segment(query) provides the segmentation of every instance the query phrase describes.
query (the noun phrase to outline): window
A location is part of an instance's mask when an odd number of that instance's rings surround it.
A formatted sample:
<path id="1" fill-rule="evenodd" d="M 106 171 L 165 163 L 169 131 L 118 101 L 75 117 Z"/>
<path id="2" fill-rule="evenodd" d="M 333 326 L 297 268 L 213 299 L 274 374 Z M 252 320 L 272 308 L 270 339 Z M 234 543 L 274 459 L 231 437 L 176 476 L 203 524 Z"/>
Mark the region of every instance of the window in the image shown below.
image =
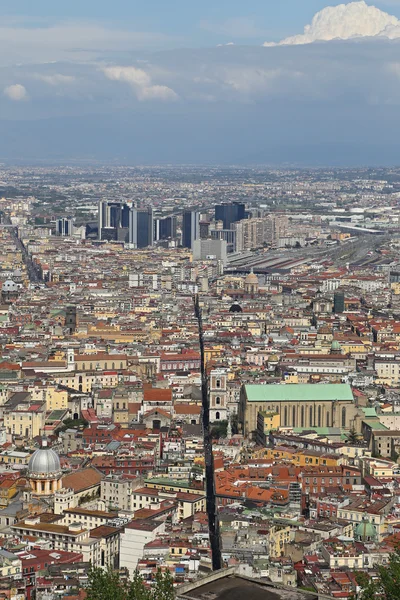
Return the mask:
<path id="1" fill-rule="evenodd" d="M 302 404 L 301 409 L 300 426 L 303 427 L 304 427 L 304 407 Z"/>
<path id="2" fill-rule="evenodd" d="M 341 424 L 342 428 L 345 428 L 346 426 L 346 408 L 344 407 L 342 407 L 342 411 Z"/>
<path id="3" fill-rule="evenodd" d="M 292 426 L 295 427 L 296 423 L 296 408 L 297 407 L 293 406 L 292 413 Z"/>
<path id="4" fill-rule="evenodd" d="M 216 381 L 216 388 L 221 388 L 221 381 L 222 380 L 218 379 Z"/>
<path id="5" fill-rule="evenodd" d="M 216 420 L 220 420 L 220 412 L 217 411 L 216 414 Z"/>
<path id="6" fill-rule="evenodd" d="M 309 425 L 312 426 L 313 424 L 313 413 L 312 406 L 310 406 L 309 411 Z"/>
<path id="7" fill-rule="evenodd" d="M 322 409 L 320 404 L 318 407 L 318 427 L 321 427 L 321 421 Z"/>
<path id="8" fill-rule="evenodd" d="M 221 399 L 220 397 L 216 397 L 215 401 L 216 405 L 220 405 L 221 403 Z"/>
<path id="9" fill-rule="evenodd" d="M 286 426 L 287 426 L 288 422 L 288 410 L 287 406 L 285 406 L 284 411 L 284 421 L 283 425 Z"/>

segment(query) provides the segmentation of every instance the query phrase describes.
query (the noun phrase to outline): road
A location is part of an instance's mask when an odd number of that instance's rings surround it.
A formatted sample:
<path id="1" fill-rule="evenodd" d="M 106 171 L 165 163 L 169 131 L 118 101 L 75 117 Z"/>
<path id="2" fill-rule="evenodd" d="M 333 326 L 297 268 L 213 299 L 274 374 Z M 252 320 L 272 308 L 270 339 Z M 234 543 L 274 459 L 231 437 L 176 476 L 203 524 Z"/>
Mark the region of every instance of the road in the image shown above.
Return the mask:
<path id="1" fill-rule="evenodd" d="M 14 240 L 18 250 L 21 252 L 23 261 L 27 269 L 29 279 L 31 283 L 40 283 L 42 280 L 40 271 L 38 267 L 34 264 L 27 251 L 24 245 L 18 236 L 18 228 L 13 226 L 10 218 L 7 214 L 3 212 L 1 216 L 2 216 L 2 224 L 8 226 L 11 234 Z"/>

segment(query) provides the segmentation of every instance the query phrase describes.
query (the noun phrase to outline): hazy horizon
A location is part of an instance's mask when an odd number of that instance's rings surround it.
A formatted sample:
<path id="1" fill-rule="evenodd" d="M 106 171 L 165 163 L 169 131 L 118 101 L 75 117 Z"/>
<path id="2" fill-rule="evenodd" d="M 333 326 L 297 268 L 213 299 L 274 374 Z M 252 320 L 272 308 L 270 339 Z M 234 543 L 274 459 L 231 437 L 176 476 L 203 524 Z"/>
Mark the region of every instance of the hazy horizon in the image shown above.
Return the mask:
<path id="1" fill-rule="evenodd" d="M 285 9 L 274 2 L 255 0 L 246 8 L 236 0 L 220 2 L 217 8 L 208 0 L 200 7 L 190 7 L 181 0 L 173 0 L 168 9 L 158 0 L 154 0 L 146 7 L 129 5 L 119 0 L 111 7 L 104 2 L 71 3 L 66 7 L 55 7 L 46 0 L 35 6 L 22 1 L 17 8 L 7 0 L 0 6 L 0 134 L 2 142 L 0 161 L 59 161 L 72 160 L 142 164 L 292 165 L 301 167 L 394 166 L 400 163 L 399 119 L 400 89 L 400 3 L 390 0 L 347 2 L 307 0 L 301 3 L 286 0 Z"/>

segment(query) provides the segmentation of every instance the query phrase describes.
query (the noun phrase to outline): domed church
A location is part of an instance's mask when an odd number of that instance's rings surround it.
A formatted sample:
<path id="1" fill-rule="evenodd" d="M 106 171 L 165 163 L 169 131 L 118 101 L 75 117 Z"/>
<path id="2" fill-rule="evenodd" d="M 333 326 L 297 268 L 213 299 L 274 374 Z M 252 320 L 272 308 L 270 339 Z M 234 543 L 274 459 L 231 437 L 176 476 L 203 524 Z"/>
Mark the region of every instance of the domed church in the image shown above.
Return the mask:
<path id="1" fill-rule="evenodd" d="M 62 487 L 62 474 L 60 460 L 56 452 L 47 446 L 47 440 L 42 440 L 42 447 L 33 453 L 28 464 L 28 477 L 32 491 L 32 496 L 41 497 L 51 496 Z"/>
<path id="2" fill-rule="evenodd" d="M 252 267 L 251 271 L 246 277 L 244 281 L 244 287 L 246 294 L 253 295 L 258 293 L 259 287 L 259 281 L 257 276 L 254 272 Z"/>
<path id="3" fill-rule="evenodd" d="M 8 279 L 3 282 L 1 289 L 1 296 L 2 302 L 6 304 L 10 304 L 15 301 L 18 297 L 20 288 L 17 283 L 15 283 L 12 279 Z"/>

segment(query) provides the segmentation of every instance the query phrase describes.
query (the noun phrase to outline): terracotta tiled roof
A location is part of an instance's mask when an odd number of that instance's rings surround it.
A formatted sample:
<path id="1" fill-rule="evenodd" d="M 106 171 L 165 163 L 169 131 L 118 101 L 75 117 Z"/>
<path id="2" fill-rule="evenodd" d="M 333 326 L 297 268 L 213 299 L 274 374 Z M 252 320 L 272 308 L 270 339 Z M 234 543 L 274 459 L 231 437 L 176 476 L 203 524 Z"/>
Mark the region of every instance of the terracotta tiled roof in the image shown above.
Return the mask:
<path id="1" fill-rule="evenodd" d="M 201 413 L 201 407 L 197 405 L 177 404 L 176 404 L 174 408 L 175 408 L 175 412 L 176 414 L 185 415 L 185 414 L 198 415 Z"/>
<path id="2" fill-rule="evenodd" d="M 75 492 L 79 492 L 92 487 L 99 484 L 103 477 L 102 473 L 91 467 L 89 467 L 70 474 L 62 478 L 63 487 L 68 488 L 72 488 Z"/>
<path id="3" fill-rule="evenodd" d="M 150 388 L 144 387 L 143 394 L 144 401 L 172 401 L 172 389 L 156 388 L 148 387 Z"/>

